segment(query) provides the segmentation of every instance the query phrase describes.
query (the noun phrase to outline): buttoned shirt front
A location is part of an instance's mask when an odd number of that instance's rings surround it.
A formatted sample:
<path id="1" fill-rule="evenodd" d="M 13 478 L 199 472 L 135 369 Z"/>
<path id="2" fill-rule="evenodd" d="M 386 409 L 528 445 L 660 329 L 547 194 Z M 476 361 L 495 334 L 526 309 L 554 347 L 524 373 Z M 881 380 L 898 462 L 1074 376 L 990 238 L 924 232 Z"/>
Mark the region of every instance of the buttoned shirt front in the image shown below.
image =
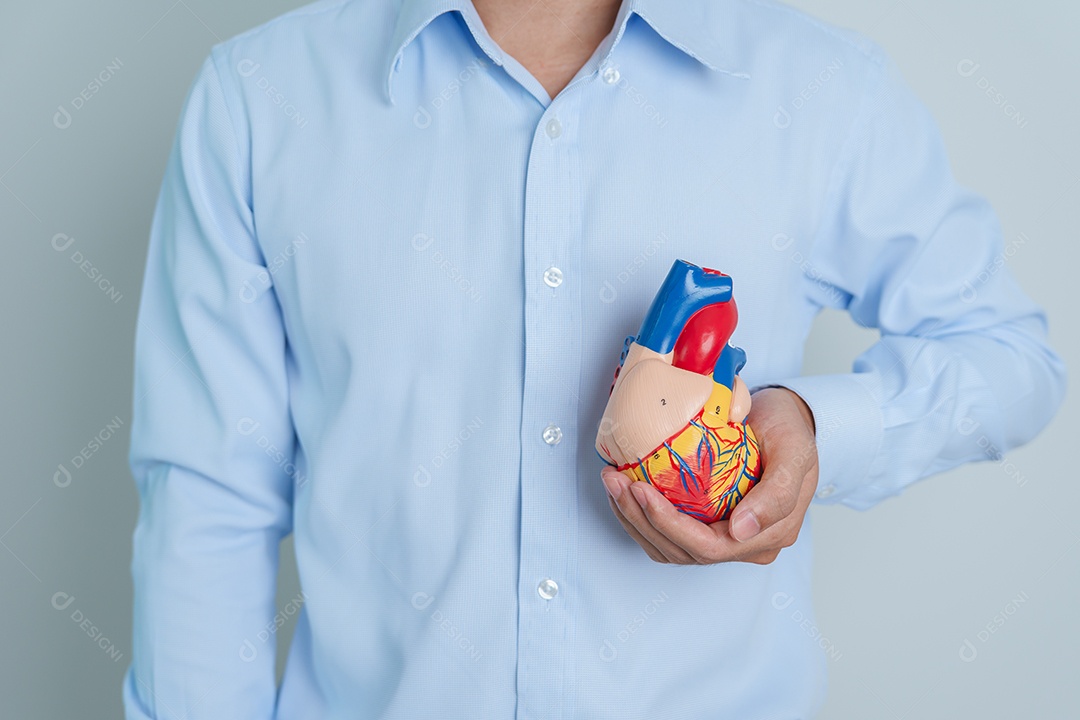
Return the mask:
<path id="1" fill-rule="evenodd" d="M 143 501 L 134 540 L 135 648 L 123 693 L 130 718 L 514 718 L 518 720 L 810 717 L 824 699 L 828 645 L 813 621 L 810 527 L 770 565 L 673 566 L 654 563 L 622 530 L 608 506 L 593 441 L 624 338 L 635 331 L 674 258 L 731 274 L 741 319 L 732 342 L 746 349 L 748 385 L 780 384 L 801 393 L 816 414 L 821 469 L 819 501 L 865 508 L 929 474 L 1026 441 L 1051 415 L 1063 381 L 1060 361 L 1045 344 L 1045 319 L 997 260 L 1006 245 L 991 208 L 953 180 L 934 122 L 876 45 L 769 2 L 625 0 L 610 35 L 555 99 L 489 35 L 469 0 L 336 0 L 310 5 L 213 47 L 188 93 L 155 213 L 139 315 L 131 466 Z M 804 340 L 822 308 L 840 308 L 883 335 L 848 374 L 800 378 Z M 274 608 L 278 544 L 292 532 L 303 593 Z M 276 628 L 294 614 L 297 624 L 280 692 L 273 686 Z"/>

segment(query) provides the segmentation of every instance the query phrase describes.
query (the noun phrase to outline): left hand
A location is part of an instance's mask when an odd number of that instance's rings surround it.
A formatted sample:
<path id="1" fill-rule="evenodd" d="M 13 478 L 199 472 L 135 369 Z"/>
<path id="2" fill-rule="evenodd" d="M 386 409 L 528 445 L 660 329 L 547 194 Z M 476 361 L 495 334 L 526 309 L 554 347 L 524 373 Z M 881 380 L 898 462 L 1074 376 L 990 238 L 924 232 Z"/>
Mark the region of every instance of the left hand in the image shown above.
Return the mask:
<path id="1" fill-rule="evenodd" d="M 818 483 L 818 463 L 813 415 L 806 403 L 795 393 L 783 388 L 765 388 L 755 393 L 747 420 L 759 442 L 763 467 L 763 477 L 735 507 L 729 520 L 706 524 L 678 511 L 658 490 L 644 482 L 636 482 L 608 465 L 601 472 L 612 509 L 628 534 L 657 562 L 684 564 L 710 564 L 737 561 L 765 564 L 773 562 L 783 548 L 791 546 L 796 541 Z"/>

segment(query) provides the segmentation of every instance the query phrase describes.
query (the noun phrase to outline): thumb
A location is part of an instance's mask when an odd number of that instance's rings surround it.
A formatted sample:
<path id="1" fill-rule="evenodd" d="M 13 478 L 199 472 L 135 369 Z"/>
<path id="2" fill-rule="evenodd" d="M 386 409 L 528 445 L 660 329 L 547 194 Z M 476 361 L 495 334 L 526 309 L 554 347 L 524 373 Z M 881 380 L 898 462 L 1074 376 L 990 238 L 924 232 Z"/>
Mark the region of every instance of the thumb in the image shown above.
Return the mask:
<path id="1" fill-rule="evenodd" d="M 772 425 L 759 439 L 763 468 L 762 478 L 736 506 L 731 515 L 729 532 L 736 541 L 745 542 L 790 515 L 797 508 L 803 483 L 813 464 L 816 454 L 815 439 L 809 433 L 801 432 L 789 425 Z"/>

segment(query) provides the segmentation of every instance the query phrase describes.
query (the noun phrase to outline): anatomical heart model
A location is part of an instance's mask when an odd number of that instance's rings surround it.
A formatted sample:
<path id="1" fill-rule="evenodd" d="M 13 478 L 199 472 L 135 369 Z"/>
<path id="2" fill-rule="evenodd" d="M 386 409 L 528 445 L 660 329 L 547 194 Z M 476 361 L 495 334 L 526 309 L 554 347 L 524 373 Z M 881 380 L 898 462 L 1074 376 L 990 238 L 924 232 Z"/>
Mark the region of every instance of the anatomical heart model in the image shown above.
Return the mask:
<path id="1" fill-rule="evenodd" d="M 730 276 L 677 259 L 648 310 L 637 336 L 627 338 L 594 446 L 601 457 L 633 480 L 649 482 L 682 512 L 707 523 L 726 519 L 736 504 L 761 477 L 760 447 L 745 419 L 750 407 L 750 394 L 737 374 L 746 362 L 744 351 L 727 343 L 738 321 Z"/>

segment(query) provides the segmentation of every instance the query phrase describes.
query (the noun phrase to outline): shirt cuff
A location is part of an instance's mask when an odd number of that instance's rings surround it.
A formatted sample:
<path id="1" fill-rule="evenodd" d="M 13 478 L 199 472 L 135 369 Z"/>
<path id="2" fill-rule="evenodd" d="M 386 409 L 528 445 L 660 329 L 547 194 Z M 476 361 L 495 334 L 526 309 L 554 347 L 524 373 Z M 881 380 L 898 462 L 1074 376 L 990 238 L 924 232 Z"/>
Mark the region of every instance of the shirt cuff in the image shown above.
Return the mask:
<path id="1" fill-rule="evenodd" d="M 873 463 L 881 448 L 884 432 L 884 424 L 880 404 L 855 374 L 837 374 L 798 377 L 755 386 L 751 392 L 767 387 L 781 387 L 796 393 L 805 401 L 814 416 L 819 467 L 819 480 L 814 502 L 825 504 L 841 503 L 857 509 L 866 509 L 873 505 L 880 493 L 871 488 L 868 481 Z"/>

